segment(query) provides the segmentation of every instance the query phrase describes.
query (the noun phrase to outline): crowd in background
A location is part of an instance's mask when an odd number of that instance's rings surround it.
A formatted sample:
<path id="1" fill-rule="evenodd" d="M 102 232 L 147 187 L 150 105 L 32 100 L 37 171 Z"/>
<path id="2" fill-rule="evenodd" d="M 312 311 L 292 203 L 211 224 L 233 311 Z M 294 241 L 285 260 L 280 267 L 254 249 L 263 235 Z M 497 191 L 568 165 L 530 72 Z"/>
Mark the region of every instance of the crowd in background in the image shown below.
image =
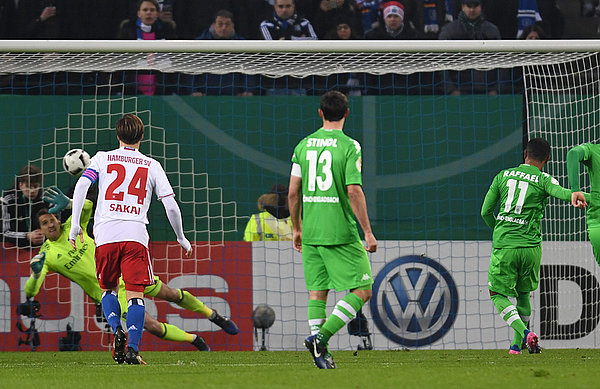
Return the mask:
<path id="1" fill-rule="evenodd" d="M 312 31 L 304 30 L 304 38 L 321 39 L 370 39 L 381 38 L 380 33 L 391 30 L 386 27 L 384 14 L 387 3 L 394 3 L 398 7 L 387 15 L 397 16 L 396 23 L 409 31 L 393 36 L 400 39 L 437 39 L 444 26 L 460 19 L 464 1 L 460 0 L 227 0 L 158 0 L 158 19 L 163 27 L 171 30 L 166 39 L 198 39 L 213 24 L 215 14 L 222 9 L 231 12 L 237 38 L 247 39 L 270 39 L 265 35 L 266 25 L 271 26 L 273 30 L 285 30 L 287 26 L 305 21 L 304 26 L 310 25 Z M 135 25 L 138 18 L 138 0 L 0 0 L 0 39 L 117 39 L 121 29 L 127 25 Z M 481 5 L 482 18 L 497 26 L 502 39 L 517 39 L 524 26 L 535 23 L 542 28 L 548 38 L 562 39 L 565 28 L 565 17 L 555 0 L 484 0 Z M 580 0 L 581 16 L 593 16 L 597 13 L 598 0 Z M 286 5 L 293 3 L 286 13 L 279 13 L 279 1 Z M 474 4 L 480 1 L 467 1 Z"/>
<path id="2" fill-rule="evenodd" d="M 310 40 L 334 39 L 403 40 L 437 39 L 448 40 L 533 39 L 562 39 L 565 31 L 565 18 L 556 0 L 217 0 L 0 0 L 0 39 L 66 39 L 101 40 L 120 39 L 156 40 L 162 39 L 209 40 L 219 39 Z M 167 76 L 155 72 L 146 74 L 123 74 L 124 81 L 135 86 L 132 92 L 147 95 L 170 93 L 196 95 L 244 95 L 267 94 L 304 95 L 314 88 L 314 78 L 302 80 L 273 80 L 234 74 L 223 76 L 206 75 L 192 76 L 181 74 Z M 425 84 L 422 79 L 418 82 L 434 92 L 460 94 L 462 89 L 474 93 L 501 93 L 498 80 L 507 75 L 480 72 L 467 75 L 469 85 L 465 88 L 458 73 L 431 74 Z M 381 95 L 390 86 L 389 94 L 396 94 L 398 89 L 410 89 L 416 86 L 408 76 L 391 76 L 391 81 L 362 74 L 346 74 L 334 79 L 318 80 L 319 88 L 341 87 L 349 94 L 369 94 L 369 87 Z M 0 80 L 0 89 L 8 82 L 13 89 L 23 88 L 28 93 L 35 93 L 36 86 L 46 84 L 42 79 L 19 81 L 18 76 Z M 588 18 L 600 13 L 599 0 L 580 0 L 580 14 Z M 98 80 L 74 80 L 74 85 L 97 84 Z M 514 83 L 510 82 L 509 93 L 514 93 Z M 66 89 L 74 87 L 65 79 Z M 70 93 L 54 90 L 50 93 Z M 51 81 L 56 85 L 60 77 Z"/>

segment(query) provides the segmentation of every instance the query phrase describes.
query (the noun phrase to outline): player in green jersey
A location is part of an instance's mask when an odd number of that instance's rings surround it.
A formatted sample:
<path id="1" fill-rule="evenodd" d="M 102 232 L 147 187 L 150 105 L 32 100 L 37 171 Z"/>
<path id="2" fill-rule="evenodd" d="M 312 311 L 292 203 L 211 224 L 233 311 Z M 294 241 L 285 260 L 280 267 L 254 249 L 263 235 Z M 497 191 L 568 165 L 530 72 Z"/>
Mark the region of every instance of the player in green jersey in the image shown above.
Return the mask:
<path id="1" fill-rule="evenodd" d="M 311 334 L 304 340 L 317 367 L 325 369 L 336 368 L 327 347 L 329 339 L 352 319 L 372 294 L 371 288 L 373 281 L 367 251 L 376 252 L 377 241 L 371 230 L 367 212 L 366 200 L 362 189 L 360 144 L 343 133 L 344 122 L 349 112 L 347 97 L 338 91 L 330 91 L 322 96 L 318 113 L 323 121 L 323 127 L 305 138 L 296 146 L 292 159 L 293 164 L 291 173 L 288 198 L 293 227 L 293 248 L 302 253 L 306 286 L 309 291 L 308 318 Z M 337 303 L 331 315 L 327 319 L 326 308 L 328 292 L 332 289 L 352 291 Z M 355 216 L 365 234 L 366 248 L 361 243 L 356 224 Z"/>
<path id="2" fill-rule="evenodd" d="M 526 328 L 531 314 L 530 292 L 536 290 L 539 284 L 539 274 L 541 258 L 541 239 L 540 224 L 549 195 L 566 201 L 573 200 L 575 205 L 580 208 L 585 207 L 585 202 L 577 201 L 568 189 L 561 187 L 556 179 L 541 171 L 550 156 L 550 144 L 542 138 L 535 138 L 528 142 L 524 157 L 525 163 L 513 168 L 504 170 L 496 175 L 487 193 L 481 210 L 481 214 L 487 225 L 493 229 L 493 247 L 488 274 L 488 285 L 490 296 L 501 317 L 514 329 L 515 334 L 509 350 L 509 354 L 521 354 L 521 346 L 524 339 L 530 353 L 540 353 L 537 334 Z M 516 308 L 512 303 L 507 297 L 516 297 Z M 494 217 L 494 211 L 499 203 L 498 215 Z"/>
<path id="3" fill-rule="evenodd" d="M 588 143 L 573 147 L 567 154 L 567 168 L 570 186 L 571 190 L 574 195 L 581 197 L 580 185 L 579 180 L 580 164 L 584 165 L 589 175 L 591 187 L 590 200 L 586 219 L 588 230 L 588 235 L 592 246 L 593 254 L 599 265 L 600 263 L 600 145 Z"/>
<path id="4" fill-rule="evenodd" d="M 94 257 L 95 247 L 93 239 L 87 235 L 87 228 L 92 210 L 92 201 L 85 200 L 81 218 L 84 242 L 77 241 L 77 250 L 73 249 L 68 240 L 68 236 L 70 229 L 71 217 L 62 225 L 52 212 L 57 212 L 69 206 L 70 200 L 57 188 L 46 190 L 45 201 L 55 204 L 50 210 L 42 209 L 37 215 L 41 230 L 46 239 L 39 252 L 30 262 L 32 273 L 25 286 L 25 294 L 28 299 L 37 295 L 48 271 L 55 271 L 81 286 L 85 293 L 100 307 L 102 293 L 96 275 L 96 270 Z M 186 309 L 202 314 L 229 334 L 236 335 L 239 331 L 234 322 L 212 310 L 187 291 L 170 288 L 155 277 L 155 284 L 148 287 L 144 290 L 144 295 L 172 302 Z M 160 322 L 146 313 L 144 328 L 155 336 L 166 340 L 191 343 L 201 351 L 210 350 L 203 338 L 195 334 L 188 333 L 173 325 Z M 123 301 L 121 305 L 123 316 L 127 311 L 127 304 Z M 101 315 L 102 311 L 97 308 L 97 315 Z M 121 279 L 121 288 L 125 287 Z"/>

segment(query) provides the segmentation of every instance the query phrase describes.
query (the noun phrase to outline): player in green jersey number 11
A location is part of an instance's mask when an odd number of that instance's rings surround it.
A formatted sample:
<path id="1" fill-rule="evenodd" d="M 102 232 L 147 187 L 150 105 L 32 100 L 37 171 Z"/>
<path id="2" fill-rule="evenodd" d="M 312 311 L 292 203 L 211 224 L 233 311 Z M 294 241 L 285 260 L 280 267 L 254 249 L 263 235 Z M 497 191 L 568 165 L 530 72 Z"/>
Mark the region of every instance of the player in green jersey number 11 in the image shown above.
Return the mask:
<path id="1" fill-rule="evenodd" d="M 550 157 L 550 144 L 542 138 L 530 139 L 524 154 L 524 163 L 516 167 L 504 170 L 496 175 L 485 197 L 481 211 L 482 218 L 493 230 L 493 245 L 488 274 L 488 286 L 490 296 L 502 319 L 514 329 L 514 337 L 509 350 L 509 354 L 520 354 L 524 342 L 530 353 L 539 353 L 541 349 L 538 343 L 538 336 L 527 328 L 531 313 L 530 293 L 538 288 L 541 257 L 541 238 L 540 223 L 550 196 L 571 202 L 580 209 L 588 205 L 583 193 L 577 194 L 559 185 L 558 181 L 548 174 L 541 171 Z M 516 306 L 510 301 L 508 297 L 516 298 Z M 494 211 L 499 203 L 498 215 L 494 217 Z"/>

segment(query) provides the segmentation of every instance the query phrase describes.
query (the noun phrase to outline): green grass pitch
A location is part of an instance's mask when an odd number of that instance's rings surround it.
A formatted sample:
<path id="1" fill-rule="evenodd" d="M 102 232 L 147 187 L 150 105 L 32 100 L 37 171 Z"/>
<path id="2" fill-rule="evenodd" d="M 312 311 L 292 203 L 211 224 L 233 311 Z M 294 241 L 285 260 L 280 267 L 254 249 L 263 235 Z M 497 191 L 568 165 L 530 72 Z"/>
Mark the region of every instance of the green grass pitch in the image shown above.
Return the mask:
<path id="1" fill-rule="evenodd" d="M 542 354 L 509 356 L 507 350 L 403 351 L 359 351 L 356 356 L 350 351 L 334 352 L 338 370 L 320 370 L 315 367 L 308 352 L 147 352 L 142 354 L 148 366 L 118 365 L 113 362 L 108 352 L 0 352 L 0 388 L 128 388 L 310 388 L 473 388 L 600 388 L 600 349 L 561 349 L 556 350 L 544 350 Z"/>

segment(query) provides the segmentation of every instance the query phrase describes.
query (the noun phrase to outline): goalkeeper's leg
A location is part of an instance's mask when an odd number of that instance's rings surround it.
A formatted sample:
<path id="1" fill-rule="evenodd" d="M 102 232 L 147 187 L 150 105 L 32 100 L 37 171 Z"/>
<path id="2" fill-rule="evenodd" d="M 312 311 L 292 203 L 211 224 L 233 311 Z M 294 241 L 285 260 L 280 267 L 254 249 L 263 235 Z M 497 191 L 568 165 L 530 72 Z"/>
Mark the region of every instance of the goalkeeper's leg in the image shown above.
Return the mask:
<path id="1" fill-rule="evenodd" d="M 203 338 L 198 335 L 186 332 L 175 326 L 170 324 L 160 322 L 152 317 L 146 312 L 145 318 L 144 329 L 154 335 L 165 340 L 177 342 L 186 342 L 193 345 L 201 351 L 209 351 L 210 349 Z"/>
<path id="2" fill-rule="evenodd" d="M 185 309 L 201 314 L 220 327 L 227 333 L 233 335 L 237 334 L 239 330 L 237 326 L 230 318 L 219 315 L 217 311 L 206 306 L 205 304 L 190 293 L 182 289 L 173 289 L 162 283 L 160 289 L 155 297 L 174 303 Z"/>

